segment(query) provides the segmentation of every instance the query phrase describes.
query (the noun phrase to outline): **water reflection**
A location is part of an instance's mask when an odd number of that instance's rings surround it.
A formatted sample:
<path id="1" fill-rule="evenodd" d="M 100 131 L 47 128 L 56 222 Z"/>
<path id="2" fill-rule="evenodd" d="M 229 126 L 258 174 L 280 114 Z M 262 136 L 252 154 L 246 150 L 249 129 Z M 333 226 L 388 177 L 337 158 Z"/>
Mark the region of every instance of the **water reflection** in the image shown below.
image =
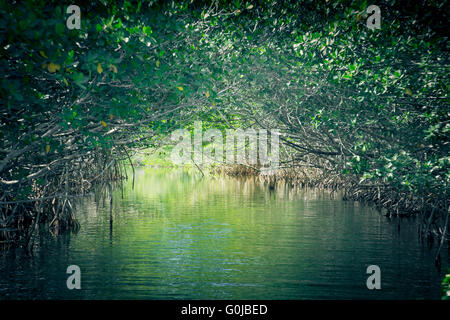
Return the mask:
<path id="1" fill-rule="evenodd" d="M 406 221 L 399 235 L 395 225 L 376 212 L 358 203 L 340 201 L 340 194 L 314 190 L 294 189 L 280 183 L 273 191 L 257 179 L 203 178 L 180 171 L 152 170 L 138 170 L 133 190 L 130 182 L 124 189 L 115 191 L 112 208 L 100 206 L 97 211 L 93 198 L 78 204 L 76 214 L 82 226 L 78 234 L 53 237 L 42 229 L 36 238 L 35 255 L 28 257 L 17 251 L 3 254 L 0 261 L 0 296 L 4 299 L 18 298 L 109 299 L 419 299 L 439 298 L 440 273 L 433 266 L 433 252 L 422 247 L 417 238 L 417 231 L 413 221 Z M 372 292 L 366 288 L 366 267 L 372 264 L 380 265 L 382 275 L 382 290 Z M 69 264 L 79 265 L 82 273 L 82 290 L 69 290 L 65 287 L 66 269 Z M 448 262 L 448 256 L 443 256 L 443 261 Z"/>

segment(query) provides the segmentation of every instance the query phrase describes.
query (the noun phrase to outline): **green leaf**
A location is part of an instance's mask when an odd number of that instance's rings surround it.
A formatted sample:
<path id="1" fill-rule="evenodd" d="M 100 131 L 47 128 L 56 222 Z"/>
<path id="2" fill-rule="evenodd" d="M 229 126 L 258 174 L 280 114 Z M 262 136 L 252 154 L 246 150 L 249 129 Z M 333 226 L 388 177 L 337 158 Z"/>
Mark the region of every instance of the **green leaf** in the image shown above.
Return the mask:
<path id="1" fill-rule="evenodd" d="M 151 27 L 148 26 L 144 26 L 143 29 L 144 34 L 148 35 L 152 34 L 152 30 Z"/>
<path id="2" fill-rule="evenodd" d="M 120 18 L 118 18 L 118 21 L 114 26 L 115 29 L 120 29 L 122 26 L 122 22 Z"/>
<path id="3" fill-rule="evenodd" d="M 55 32 L 60 35 L 62 35 L 65 31 L 66 28 L 65 25 L 59 22 L 55 26 Z"/>

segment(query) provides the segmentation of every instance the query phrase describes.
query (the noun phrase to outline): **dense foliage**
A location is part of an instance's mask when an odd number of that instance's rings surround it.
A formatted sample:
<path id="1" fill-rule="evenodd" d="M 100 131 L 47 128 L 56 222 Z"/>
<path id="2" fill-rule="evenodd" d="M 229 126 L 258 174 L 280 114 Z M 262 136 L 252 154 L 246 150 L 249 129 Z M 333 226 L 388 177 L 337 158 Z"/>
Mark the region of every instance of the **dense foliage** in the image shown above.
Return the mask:
<path id="1" fill-rule="evenodd" d="M 442 281 L 442 300 L 450 300 L 450 273 L 447 273 Z"/>
<path id="2" fill-rule="evenodd" d="M 190 127 L 194 120 L 203 120 L 205 126 L 218 128 L 253 127 L 281 130 L 284 144 L 283 166 L 305 166 L 319 168 L 325 173 L 348 178 L 356 195 L 376 193 L 370 200 L 408 212 L 421 212 L 428 225 L 446 226 L 438 230 L 442 234 L 447 227 L 450 171 L 449 141 L 447 11 L 446 1 L 378 1 L 381 12 L 381 29 L 370 30 L 367 26 L 366 1 L 221 1 L 210 2 L 192 1 L 104 1 L 81 4 L 81 29 L 69 30 L 66 25 L 68 2 L 50 1 L 0 1 L 0 69 L 3 75 L 0 81 L 0 201 L 3 238 L 8 238 L 6 230 L 39 220 L 39 212 L 46 212 L 40 219 L 71 221 L 61 217 L 71 217 L 69 195 L 88 191 L 96 182 L 122 176 L 118 164 L 129 157 L 129 149 L 155 145 L 175 127 Z"/>

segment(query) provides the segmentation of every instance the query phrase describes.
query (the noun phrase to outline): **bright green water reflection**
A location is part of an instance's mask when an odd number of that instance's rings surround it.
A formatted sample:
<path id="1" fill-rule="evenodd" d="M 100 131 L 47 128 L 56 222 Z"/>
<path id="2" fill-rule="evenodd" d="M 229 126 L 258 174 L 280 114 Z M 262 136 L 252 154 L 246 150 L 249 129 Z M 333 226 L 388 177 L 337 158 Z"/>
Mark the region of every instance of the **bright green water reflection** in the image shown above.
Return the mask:
<path id="1" fill-rule="evenodd" d="M 340 201 L 339 197 L 315 190 L 296 190 L 280 186 L 273 192 L 257 180 L 217 179 L 194 177 L 180 171 L 141 170 L 137 173 L 134 191 L 129 182 L 125 187 L 123 200 L 119 189 L 115 192 L 113 208 L 113 225 L 110 229 L 109 207 L 97 209 L 93 200 L 87 200 L 78 206 L 77 214 L 82 227 L 78 234 L 53 237 L 42 231 L 37 237 L 36 250 L 34 256 L 26 256 L 20 250 L 2 254 L 0 262 L 0 298 L 5 299 L 19 298 L 108 299 L 403 299 L 440 299 L 440 274 L 433 265 L 433 253 L 418 242 L 416 225 L 405 220 L 399 234 L 396 225 L 374 211 L 357 203 Z M 81 267 L 82 290 L 67 290 L 66 285 L 66 267 L 72 263 Z M 369 291 L 366 286 L 366 267 L 372 264 L 380 265 L 382 290 Z M 444 265 L 448 261 L 447 248 L 443 248 Z"/>

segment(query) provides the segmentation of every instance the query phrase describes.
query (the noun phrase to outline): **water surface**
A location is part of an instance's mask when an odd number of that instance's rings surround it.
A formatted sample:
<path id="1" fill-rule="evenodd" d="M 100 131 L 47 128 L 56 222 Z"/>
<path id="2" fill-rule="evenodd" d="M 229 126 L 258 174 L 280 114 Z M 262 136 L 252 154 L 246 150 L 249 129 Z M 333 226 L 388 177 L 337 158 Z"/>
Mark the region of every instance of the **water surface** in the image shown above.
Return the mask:
<path id="1" fill-rule="evenodd" d="M 76 215 L 82 225 L 78 234 L 51 235 L 43 227 L 36 236 L 34 254 L 26 255 L 19 249 L 0 254 L 0 299 L 440 299 L 440 282 L 443 276 L 433 265 L 434 251 L 419 243 L 415 221 L 402 221 L 400 233 L 396 224 L 372 209 L 356 202 L 341 202 L 339 195 L 316 190 L 293 189 L 280 185 L 273 191 L 256 179 L 200 178 L 181 171 L 153 170 L 137 171 L 134 191 L 130 180 L 125 186 L 122 199 L 121 190 L 115 190 L 111 226 L 109 205 L 97 208 L 93 199 L 86 199 L 77 206 Z M 81 268 L 81 290 L 70 290 L 66 288 L 67 266 L 75 264 Z M 370 265 L 378 265 L 381 270 L 381 290 L 368 290 L 366 269 Z M 448 252 L 445 246 L 442 255 L 443 267 L 447 266 Z"/>

